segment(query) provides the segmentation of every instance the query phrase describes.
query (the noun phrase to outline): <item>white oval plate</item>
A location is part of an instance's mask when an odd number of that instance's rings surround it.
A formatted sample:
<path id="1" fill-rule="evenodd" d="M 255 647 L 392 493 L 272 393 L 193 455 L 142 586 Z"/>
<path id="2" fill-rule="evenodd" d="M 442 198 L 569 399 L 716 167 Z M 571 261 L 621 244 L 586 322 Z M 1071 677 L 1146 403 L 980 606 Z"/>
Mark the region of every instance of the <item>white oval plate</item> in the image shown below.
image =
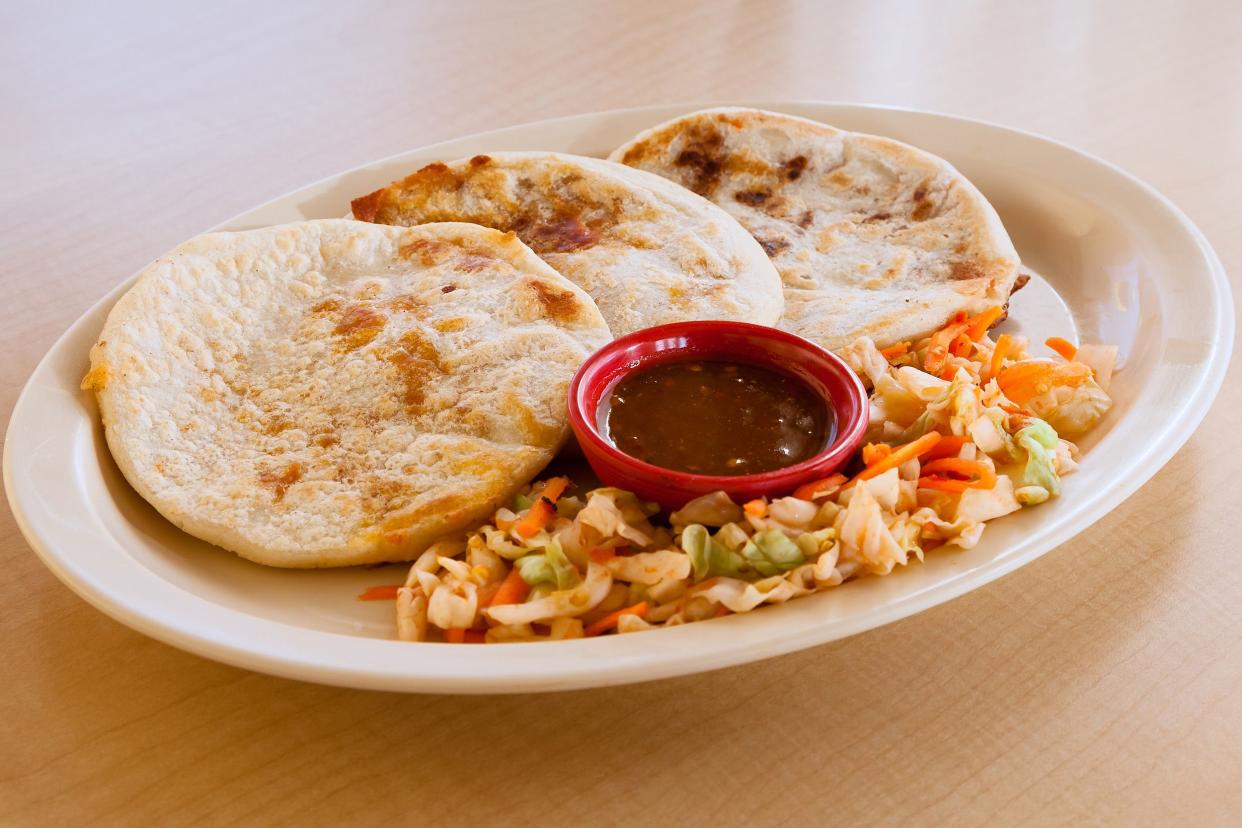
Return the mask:
<path id="1" fill-rule="evenodd" d="M 74 324 L 37 367 L 15 407 L 5 444 L 4 475 L 8 497 L 24 535 L 54 574 L 96 607 L 141 632 L 192 652 L 248 668 L 300 679 L 374 689 L 437 692 L 518 692 L 616 684 L 691 673 L 770 657 L 851 635 L 917 613 L 998 578 L 1068 540 L 1122 501 L 1157 471 L 1189 437 L 1219 388 L 1232 347 L 1234 321 L 1226 274 L 1203 236 L 1179 210 L 1150 187 L 1098 159 L 1032 134 L 937 114 L 857 105 L 767 102 L 754 105 L 896 138 L 944 156 L 975 182 L 996 206 L 1027 266 L 1044 276 L 1014 297 L 1009 329 L 1118 343 L 1125 361 L 1113 384 L 1114 410 L 1084 444 L 1085 460 L 1060 499 L 996 522 L 973 551 L 939 553 L 890 577 L 864 579 L 828 592 L 748 614 L 634 635 L 499 647 L 404 643 L 393 640 L 392 604 L 354 599 L 365 586 L 400 580 L 404 567 L 296 572 L 262 568 L 178 532 L 129 488 L 109 457 L 91 398 L 78 390 L 91 346 L 111 306 L 133 280 L 128 279 Z M 502 150 L 545 149 L 600 156 L 641 130 L 699 106 L 679 105 L 595 113 L 503 129 L 419 149 L 318 182 L 223 224 L 228 230 L 344 214 L 351 200 L 434 160 Z"/>

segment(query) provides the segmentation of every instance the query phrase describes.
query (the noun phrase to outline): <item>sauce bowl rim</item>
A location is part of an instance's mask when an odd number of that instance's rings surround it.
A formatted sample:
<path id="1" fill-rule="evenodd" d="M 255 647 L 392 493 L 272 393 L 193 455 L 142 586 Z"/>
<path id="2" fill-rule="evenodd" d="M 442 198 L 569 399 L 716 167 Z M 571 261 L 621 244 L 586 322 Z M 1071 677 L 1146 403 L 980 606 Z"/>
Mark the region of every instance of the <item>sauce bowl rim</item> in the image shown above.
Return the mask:
<path id="1" fill-rule="evenodd" d="M 716 484 L 723 490 L 739 488 L 742 484 L 757 485 L 789 483 L 796 488 L 795 479 L 807 480 L 826 465 L 843 465 L 860 445 L 869 422 L 869 399 L 859 377 L 840 356 L 798 335 L 773 327 L 744 322 L 720 320 L 696 320 L 670 323 L 638 330 L 616 339 L 594 352 L 577 370 L 568 388 L 568 411 L 571 428 L 579 442 L 588 441 L 592 446 L 581 446 L 589 458 L 591 449 L 604 454 L 642 479 L 658 475 L 666 485 L 699 488 Z M 827 363 L 842 376 L 854 399 L 852 408 L 795 375 L 816 397 L 825 400 L 836 421 L 836 435 L 821 451 L 795 464 L 762 472 L 736 475 L 712 475 L 680 471 L 649 463 L 623 452 L 600 432 L 597 416 L 604 394 L 593 400 L 587 398 L 587 383 L 621 352 L 633 346 L 676 337 L 701 335 L 705 333 L 738 334 L 765 342 L 780 342 L 805 352 L 810 357 Z M 718 347 L 692 350 L 682 347 L 668 349 L 670 357 L 644 360 L 638 365 L 616 367 L 604 388 L 609 391 L 626 377 L 655 364 L 696 359 L 722 359 L 731 357 L 743 361 L 732 348 Z"/>

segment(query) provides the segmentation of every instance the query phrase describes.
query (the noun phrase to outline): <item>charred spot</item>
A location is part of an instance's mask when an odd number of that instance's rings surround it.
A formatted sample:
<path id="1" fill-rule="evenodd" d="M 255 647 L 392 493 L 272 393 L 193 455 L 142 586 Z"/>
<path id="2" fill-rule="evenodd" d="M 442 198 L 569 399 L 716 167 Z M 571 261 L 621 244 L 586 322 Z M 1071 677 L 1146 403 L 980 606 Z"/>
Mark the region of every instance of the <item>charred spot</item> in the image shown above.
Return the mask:
<path id="1" fill-rule="evenodd" d="M 915 189 L 912 195 L 913 207 L 911 213 L 911 218 L 916 221 L 922 221 L 931 217 L 934 211 L 934 206 L 928 197 L 929 193 L 926 181 Z"/>
<path id="2" fill-rule="evenodd" d="M 1020 273 L 1016 278 L 1013 286 L 1010 292 L 1011 295 L 1024 287 L 1030 280 L 1032 276 L 1028 273 Z"/>
<path id="3" fill-rule="evenodd" d="M 775 256 L 787 249 L 791 246 L 789 241 L 779 238 L 763 238 L 755 237 L 766 254 L 770 257 Z"/>
<path id="4" fill-rule="evenodd" d="M 702 195 L 708 195 L 718 186 L 724 166 L 723 148 L 724 144 L 724 135 L 714 128 L 699 128 L 690 132 L 681 151 L 674 160 L 674 165 L 686 169 L 691 177 L 689 188 Z"/>
<path id="5" fill-rule="evenodd" d="M 523 221 L 523 226 L 515 228 L 523 240 L 537 253 L 568 252 L 590 248 L 600 241 L 601 235 L 600 230 L 585 223 L 577 216 L 559 216 L 549 221 L 527 223 Z"/>
<path id="6" fill-rule="evenodd" d="M 452 292 L 456 290 L 457 286 L 453 284 L 446 284 L 441 287 L 440 290 L 442 294 L 447 294 Z"/>
<path id="7" fill-rule="evenodd" d="M 752 206 L 758 206 L 772 196 L 770 192 L 759 190 L 751 190 L 749 191 L 740 191 L 735 194 L 735 200 L 740 203 Z"/>
<path id="8" fill-rule="evenodd" d="M 809 208 L 800 214 L 796 221 L 796 224 L 803 229 L 809 228 L 814 222 L 814 210 Z"/>
<path id="9" fill-rule="evenodd" d="M 274 498 L 277 502 L 282 501 L 288 488 L 300 480 L 302 475 L 302 467 L 300 463 L 295 462 L 287 465 L 279 472 L 266 471 L 259 474 L 258 479 L 261 485 L 271 487 Z"/>
<path id="10" fill-rule="evenodd" d="M 867 217 L 864 221 L 867 222 L 876 222 L 888 220 L 892 215 L 886 211 L 881 211 Z"/>
<path id="11" fill-rule="evenodd" d="M 333 334 L 341 338 L 340 347 L 344 350 L 354 350 L 367 344 L 377 337 L 387 321 L 387 317 L 371 308 L 364 306 L 353 306 L 347 310 L 333 330 Z"/>
<path id="12" fill-rule="evenodd" d="M 472 157 L 469 161 L 470 166 L 475 168 L 488 165 L 492 160 L 489 156 L 481 154 Z"/>
<path id="13" fill-rule="evenodd" d="M 808 161 L 806 157 L 802 155 L 797 155 L 782 164 L 782 170 L 786 179 L 792 181 L 798 179 L 806 169 L 808 165 Z"/>

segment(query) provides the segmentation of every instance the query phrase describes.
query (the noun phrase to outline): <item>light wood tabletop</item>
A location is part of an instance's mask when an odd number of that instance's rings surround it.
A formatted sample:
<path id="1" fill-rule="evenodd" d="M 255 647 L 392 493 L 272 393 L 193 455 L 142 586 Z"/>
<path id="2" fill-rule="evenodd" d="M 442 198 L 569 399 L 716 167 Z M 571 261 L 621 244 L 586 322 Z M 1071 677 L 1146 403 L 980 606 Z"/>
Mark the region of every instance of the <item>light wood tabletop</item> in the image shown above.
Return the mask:
<path id="1" fill-rule="evenodd" d="M 790 656 L 698 676 L 595 691 L 489 698 L 384 694 L 324 687 L 255 674 L 184 653 L 125 628 L 75 597 L 33 555 L 6 508 L 0 510 L 0 719 L 0 825 L 107 823 L 719 824 L 1238 824 L 1242 818 L 1242 567 L 1237 563 L 1242 439 L 1232 407 L 1242 404 L 1236 363 L 1217 402 L 1187 446 L 1137 494 L 1078 538 L 992 585 L 899 623 Z M 229 216 L 318 178 L 400 151 L 476 131 L 567 114 L 652 103 L 797 98 L 881 103 L 949 112 L 1042 133 L 1112 161 L 1168 194 L 1208 234 L 1238 286 L 1242 271 L 1238 192 L 1242 171 L 1242 8 L 1238 3 L 983 3 L 619 2 L 211 3 L 8 4 L 0 12 L 0 110 L 3 114 L 0 409 L 5 424 L 23 382 L 59 334 L 103 293 L 166 249 Z"/>

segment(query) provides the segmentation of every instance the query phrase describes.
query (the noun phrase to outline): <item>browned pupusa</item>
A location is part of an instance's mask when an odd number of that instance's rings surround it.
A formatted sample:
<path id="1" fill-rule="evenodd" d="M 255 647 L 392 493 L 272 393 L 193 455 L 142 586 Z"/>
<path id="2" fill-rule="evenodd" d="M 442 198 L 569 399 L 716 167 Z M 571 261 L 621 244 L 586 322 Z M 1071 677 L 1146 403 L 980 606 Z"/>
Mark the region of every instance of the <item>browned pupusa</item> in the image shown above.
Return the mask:
<path id="1" fill-rule="evenodd" d="M 994 210 L 972 184 L 943 159 L 883 137 L 848 132 L 800 118 L 758 110 L 727 108 L 692 113 L 652 128 L 615 150 L 610 159 L 662 175 L 717 203 L 748 229 L 777 266 L 784 284 L 785 308 L 779 326 L 835 349 L 865 334 L 882 345 L 923 335 L 943 324 L 956 311 L 976 312 L 1006 302 L 1017 277 L 1018 256 Z"/>
<path id="2" fill-rule="evenodd" d="M 197 237 L 152 264 L 112 310 L 95 348 L 84 387 L 96 392 L 110 450 L 137 492 L 183 530 L 263 564 L 290 567 L 312 567 L 410 559 L 433 539 L 472 525 L 492 512 L 548 462 L 567 434 L 565 399 L 568 382 L 583 359 L 611 337 L 591 298 L 551 269 L 512 235 L 474 225 L 445 223 L 403 228 L 332 219 Z"/>
<path id="3" fill-rule="evenodd" d="M 772 325 L 780 315 L 782 300 L 780 276 L 752 238 L 725 212 L 700 197 L 657 176 L 601 160 L 553 153 L 506 152 L 426 165 L 403 180 L 352 201 L 354 218 L 385 224 L 412 225 L 433 221 L 468 221 L 515 233 L 560 273 L 586 290 L 595 301 L 617 337 L 643 327 L 691 319 L 730 319 Z"/>

